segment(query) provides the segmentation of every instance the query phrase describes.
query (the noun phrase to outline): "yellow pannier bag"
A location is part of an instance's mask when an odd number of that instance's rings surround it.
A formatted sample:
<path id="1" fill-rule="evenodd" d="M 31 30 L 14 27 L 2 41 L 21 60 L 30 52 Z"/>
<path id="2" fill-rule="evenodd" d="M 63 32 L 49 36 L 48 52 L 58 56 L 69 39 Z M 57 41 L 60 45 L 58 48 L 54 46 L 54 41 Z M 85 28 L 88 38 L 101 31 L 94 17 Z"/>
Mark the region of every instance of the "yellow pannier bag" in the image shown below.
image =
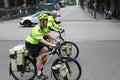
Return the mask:
<path id="1" fill-rule="evenodd" d="M 68 70 L 68 68 L 65 63 L 59 63 L 57 64 L 53 66 L 52 65 L 52 70 L 57 79 L 58 80 L 69 80 L 70 76 L 70 74 Z"/>
<path id="2" fill-rule="evenodd" d="M 67 57 L 71 55 L 72 53 L 72 45 L 69 43 L 68 43 L 63 46 L 62 47 L 62 52 L 65 57 Z"/>
<path id="3" fill-rule="evenodd" d="M 24 44 L 19 44 L 21 45 L 18 45 L 14 47 L 11 49 L 9 49 L 10 60 L 11 66 L 12 71 L 22 71 L 24 67 L 24 56 L 28 56 L 28 52 L 27 49 L 26 49 Z"/>

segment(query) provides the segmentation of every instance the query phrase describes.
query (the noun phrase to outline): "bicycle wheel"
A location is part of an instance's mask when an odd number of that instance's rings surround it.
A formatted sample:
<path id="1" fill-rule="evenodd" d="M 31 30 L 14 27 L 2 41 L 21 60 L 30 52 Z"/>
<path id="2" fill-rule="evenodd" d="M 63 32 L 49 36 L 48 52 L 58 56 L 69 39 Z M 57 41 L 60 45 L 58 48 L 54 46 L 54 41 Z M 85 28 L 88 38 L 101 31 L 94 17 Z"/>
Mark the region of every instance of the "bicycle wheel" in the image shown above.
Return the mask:
<path id="1" fill-rule="evenodd" d="M 59 49 L 58 49 L 61 56 L 66 57 L 70 57 L 76 59 L 77 58 L 79 54 L 79 50 L 78 46 L 74 43 L 69 41 L 64 41 L 61 45 L 60 43 Z"/>
<path id="2" fill-rule="evenodd" d="M 25 64 L 26 64 L 23 70 L 21 71 L 12 71 L 11 66 L 11 62 L 10 65 L 10 72 L 15 79 L 16 80 L 33 80 L 35 78 L 36 72 L 36 68 L 33 60 L 32 59 L 27 57 L 26 59 L 25 57 Z"/>
<path id="3" fill-rule="evenodd" d="M 80 65 L 75 59 L 68 57 L 61 57 L 63 58 L 59 58 L 54 61 L 51 67 L 51 71 L 52 70 L 54 69 L 52 69 L 54 65 L 55 65 L 60 61 L 64 62 L 66 65 L 68 69 L 69 75 L 69 79 L 63 79 L 66 80 L 80 80 L 81 74 L 82 74 L 82 70 Z M 59 80 L 56 76 L 54 72 L 52 71 L 53 75 L 56 80 Z M 73 65 L 74 65 L 74 66 L 73 67 Z"/>

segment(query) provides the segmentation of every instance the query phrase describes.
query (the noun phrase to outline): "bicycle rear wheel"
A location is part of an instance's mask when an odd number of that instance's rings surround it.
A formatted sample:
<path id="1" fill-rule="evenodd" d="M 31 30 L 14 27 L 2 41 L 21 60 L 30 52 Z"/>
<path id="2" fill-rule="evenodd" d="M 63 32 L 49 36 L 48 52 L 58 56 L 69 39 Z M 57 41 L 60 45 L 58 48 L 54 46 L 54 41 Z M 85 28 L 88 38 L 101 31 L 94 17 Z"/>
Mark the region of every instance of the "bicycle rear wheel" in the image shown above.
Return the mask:
<path id="1" fill-rule="evenodd" d="M 51 67 L 51 70 L 54 70 L 52 69 L 54 65 L 55 65 L 60 61 L 64 62 L 66 65 L 68 69 L 69 75 L 70 75 L 69 79 L 63 79 L 66 80 L 80 80 L 80 79 L 82 72 L 81 65 L 79 64 L 80 63 L 75 60 L 75 59 L 68 57 L 61 57 L 63 58 L 59 58 L 54 61 Z M 54 71 L 52 71 L 54 78 L 57 80 L 60 80 L 58 79 L 57 78 L 55 74 Z"/>
<path id="2" fill-rule="evenodd" d="M 58 49 L 61 56 L 66 57 L 70 57 L 76 59 L 77 58 L 79 54 L 79 50 L 78 46 L 74 43 L 69 41 L 65 41 L 61 44 L 60 45 L 59 49 Z"/>
<path id="3" fill-rule="evenodd" d="M 25 64 L 26 64 L 23 70 L 21 71 L 12 71 L 11 66 L 11 62 L 10 65 L 10 72 L 15 79 L 16 80 L 33 80 L 35 78 L 36 72 L 36 68 L 34 63 L 32 59 L 28 58 L 25 58 Z"/>

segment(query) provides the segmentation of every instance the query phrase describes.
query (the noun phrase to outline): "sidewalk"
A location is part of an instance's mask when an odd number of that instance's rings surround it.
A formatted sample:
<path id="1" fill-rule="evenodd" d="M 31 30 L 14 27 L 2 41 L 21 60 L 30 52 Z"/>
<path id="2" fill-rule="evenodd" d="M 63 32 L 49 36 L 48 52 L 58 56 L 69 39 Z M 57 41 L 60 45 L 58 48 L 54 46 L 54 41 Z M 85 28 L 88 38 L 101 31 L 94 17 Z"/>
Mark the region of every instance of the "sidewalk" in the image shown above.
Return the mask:
<path id="1" fill-rule="evenodd" d="M 107 20 L 105 19 L 104 18 L 104 14 L 97 11 L 96 14 L 96 20 Z M 92 15 L 90 12 L 89 12 L 87 7 L 86 6 L 84 12 L 80 6 L 80 8 L 84 13 L 85 11 L 85 14 L 89 15 L 89 17 L 93 18 L 94 19 L 93 13 Z"/>
<path id="2" fill-rule="evenodd" d="M 67 14 L 71 14 L 69 15 L 73 17 L 69 19 L 69 18 L 67 19 L 71 20 L 91 20 L 92 21 L 93 20 L 98 21 L 102 20 L 103 21 L 113 21 L 114 22 L 115 21 L 120 22 L 120 19 L 116 19 L 114 18 L 110 20 L 111 19 L 104 19 L 104 14 L 100 12 L 97 12 L 96 17 L 98 18 L 94 19 L 93 16 L 94 15 L 90 15 L 92 14 L 88 12 L 88 8 L 86 7 L 84 11 L 82 10 L 81 6 L 66 6 L 65 8 L 61 8 L 61 11 L 60 9 L 59 14 L 63 15 L 61 17 L 61 19 L 62 21 L 67 20 L 63 17 L 67 16 Z M 73 15 L 74 12 L 75 15 Z M 72 13 L 71 11 L 72 9 Z M 67 9 L 66 10 L 66 8 L 67 8 Z M 76 9 L 77 9 L 77 10 L 76 11 Z M 64 13 L 63 14 L 63 12 L 64 12 Z"/>
<path id="3" fill-rule="evenodd" d="M 96 20 L 111 20 L 116 21 L 120 21 L 120 19 L 114 19 L 116 18 L 110 19 L 104 19 L 104 13 L 102 12 L 98 12 L 97 10 L 96 16 Z M 89 17 L 93 18 L 93 14 L 92 16 L 90 12 L 89 12 L 87 7 L 86 6 L 84 12 L 81 7 L 79 8 L 87 15 L 89 15 Z"/>
<path id="4" fill-rule="evenodd" d="M 66 20 L 65 16 L 66 17 L 67 17 L 67 19 L 72 20 L 105 20 L 102 14 L 101 13 L 97 13 L 97 19 L 94 19 L 92 15 L 91 17 L 91 15 L 88 11 L 86 7 L 85 9 L 84 12 L 80 6 L 71 6 L 73 7 L 69 6 L 64 7 L 66 8 L 60 8 L 62 9 L 58 12 L 62 15 L 61 18 L 62 21 Z M 69 16 L 73 16 L 69 18 L 67 16 L 68 16 L 69 13 Z M 72 9 L 72 13 L 71 11 Z M 73 14 L 74 12 L 74 16 Z M 64 12 L 64 13 L 63 14 L 63 12 Z"/>

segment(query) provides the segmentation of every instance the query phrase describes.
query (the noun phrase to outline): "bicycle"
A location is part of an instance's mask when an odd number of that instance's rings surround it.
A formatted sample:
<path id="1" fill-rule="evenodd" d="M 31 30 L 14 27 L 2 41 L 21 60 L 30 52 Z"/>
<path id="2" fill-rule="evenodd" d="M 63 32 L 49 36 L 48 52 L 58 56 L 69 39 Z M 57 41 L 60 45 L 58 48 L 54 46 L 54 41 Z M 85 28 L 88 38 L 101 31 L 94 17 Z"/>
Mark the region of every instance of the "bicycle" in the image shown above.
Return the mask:
<path id="1" fill-rule="evenodd" d="M 79 62 L 78 62 L 74 59 L 70 57 L 62 57 L 59 52 L 58 49 L 60 45 L 60 44 L 58 45 L 47 53 L 40 55 L 45 57 L 47 57 L 47 61 L 45 61 L 42 65 L 42 73 L 43 71 L 45 66 L 52 57 L 53 56 L 56 54 L 57 55 L 57 59 L 54 60 L 51 66 L 51 74 L 53 74 L 53 75 L 56 80 L 58 80 L 55 74 L 56 73 L 53 73 L 52 66 L 54 66 L 57 62 L 61 61 L 65 63 L 67 65 L 68 71 L 70 75 L 70 80 L 79 80 L 82 72 L 81 66 L 80 66 Z M 35 62 L 36 63 L 34 58 L 32 57 L 31 56 L 29 52 L 28 50 L 28 54 L 29 54 L 28 56 L 24 56 L 23 60 L 24 59 L 23 67 L 19 69 L 16 71 L 12 71 L 11 62 L 9 66 L 10 74 L 17 80 L 25 80 L 23 79 L 28 80 L 34 80 L 35 76 L 36 76 L 37 70 L 35 66 Z M 23 46 L 25 46 L 24 43 Z M 67 80 L 69 79 L 64 79 Z"/>
<path id="2" fill-rule="evenodd" d="M 79 50 L 78 46 L 74 43 L 73 42 L 64 40 L 64 38 L 62 36 L 63 33 L 65 33 L 65 30 L 61 31 L 57 31 L 59 35 L 56 37 L 61 40 L 60 41 L 61 44 L 58 49 L 61 56 L 66 57 L 70 57 L 76 59 L 77 58 L 79 54 Z"/>

